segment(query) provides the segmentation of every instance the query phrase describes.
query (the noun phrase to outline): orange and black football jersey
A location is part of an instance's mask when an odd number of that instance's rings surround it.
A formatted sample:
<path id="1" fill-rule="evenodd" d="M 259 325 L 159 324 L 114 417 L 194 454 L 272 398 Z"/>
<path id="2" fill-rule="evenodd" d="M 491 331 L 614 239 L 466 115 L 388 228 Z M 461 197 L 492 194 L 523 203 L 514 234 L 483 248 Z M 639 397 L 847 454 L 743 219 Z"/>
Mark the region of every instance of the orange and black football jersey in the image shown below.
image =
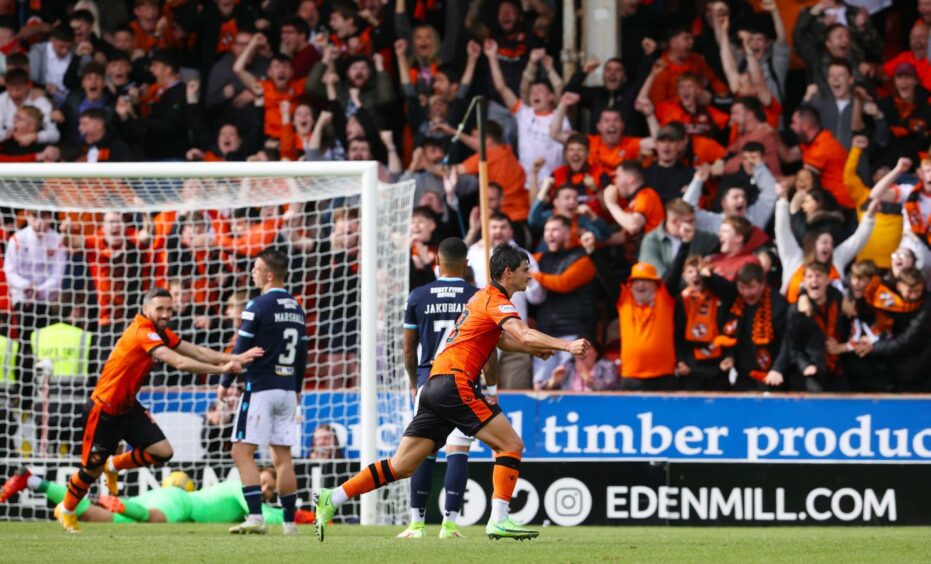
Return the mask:
<path id="1" fill-rule="evenodd" d="M 453 331 L 448 338 L 445 347 L 434 360 L 430 376 L 463 373 L 471 382 L 476 382 L 484 365 L 497 346 L 504 322 L 512 318 L 519 318 L 517 308 L 512 304 L 503 288 L 495 282 L 476 293 L 467 304 L 457 320 Z"/>

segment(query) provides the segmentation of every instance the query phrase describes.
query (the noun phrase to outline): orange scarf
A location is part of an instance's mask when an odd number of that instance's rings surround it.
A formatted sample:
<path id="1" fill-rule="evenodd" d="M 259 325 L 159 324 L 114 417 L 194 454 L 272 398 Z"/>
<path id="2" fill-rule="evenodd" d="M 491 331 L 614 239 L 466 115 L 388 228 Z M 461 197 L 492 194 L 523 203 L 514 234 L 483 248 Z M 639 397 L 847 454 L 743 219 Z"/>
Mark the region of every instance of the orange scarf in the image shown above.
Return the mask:
<path id="1" fill-rule="evenodd" d="M 813 318 L 821 331 L 825 338 L 837 338 L 836 332 L 837 322 L 840 306 L 839 301 L 827 301 L 825 310 L 814 304 Z M 827 353 L 825 354 L 827 372 L 832 374 L 836 372 L 838 367 L 839 356 Z"/>
<path id="2" fill-rule="evenodd" d="M 763 297 L 754 314 L 752 325 L 751 339 L 753 344 L 756 367 L 750 371 L 750 377 L 759 381 L 763 381 L 772 365 L 773 357 L 769 347 L 773 342 L 775 338 L 772 316 L 772 299 L 768 286 L 764 291 Z M 737 343 L 736 337 L 739 324 L 745 314 L 747 304 L 742 297 L 737 297 L 729 312 L 730 318 L 725 324 L 723 331 L 724 335 L 715 341 L 724 347 L 734 347 Z"/>
<path id="3" fill-rule="evenodd" d="M 922 307 L 923 299 L 915 302 L 907 302 L 894 290 L 883 284 L 879 284 L 874 288 L 868 287 L 865 297 L 868 303 L 877 311 L 889 313 L 911 313 Z"/>

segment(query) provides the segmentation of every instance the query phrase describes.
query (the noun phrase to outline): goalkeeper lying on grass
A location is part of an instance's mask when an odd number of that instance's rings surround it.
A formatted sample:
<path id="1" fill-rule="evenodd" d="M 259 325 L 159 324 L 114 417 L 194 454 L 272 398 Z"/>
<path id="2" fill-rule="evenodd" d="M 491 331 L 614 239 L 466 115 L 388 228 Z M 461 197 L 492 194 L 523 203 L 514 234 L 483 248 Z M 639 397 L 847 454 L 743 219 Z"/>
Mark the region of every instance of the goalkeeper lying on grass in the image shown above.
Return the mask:
<path id="1" fill-rule="evenodd" d="M 185 472 L 176 471 L 163 481 L 162 488 L 147 491 L 140 495 L 122 499 L 110 496 L 101 496 L 94 501 L 84 498 L 75 510 L 81 522 L 98 522 L 131 523 L 138 522 L 161 523 L 193 522 L 200 523 L 233 523 L 242 521 L 249 509 L 242 494 L 242 484 L 237 480 L 226 480 L 217 484 L 194 491 L 194 483 Z M 47 481 L 32 475 L 26 468 L 22 468 L 5 483 L 0 494 L 0 501 L 4 501 L 26 488 L 44 494 L 54 503 L 60 502 L 67 490 L 67 486 Z M 274 469 L 266 468 L 261 471 L 263 501 L 268 502 L 276 495 Z M 262 509 L 266 524 L 280 524 L 283 520 L 283 510 L 263 504 Z M 296 511 L 296 523 L 313 523 L 313 512 Z"/>

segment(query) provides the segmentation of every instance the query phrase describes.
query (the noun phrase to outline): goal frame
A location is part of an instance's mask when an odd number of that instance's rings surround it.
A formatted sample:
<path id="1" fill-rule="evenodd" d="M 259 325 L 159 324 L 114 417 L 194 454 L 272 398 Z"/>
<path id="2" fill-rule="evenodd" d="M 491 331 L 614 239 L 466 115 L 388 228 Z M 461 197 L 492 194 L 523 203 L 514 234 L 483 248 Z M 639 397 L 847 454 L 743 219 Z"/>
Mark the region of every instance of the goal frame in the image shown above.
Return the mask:
<path id="1" fill-rule="evenodd" d="M 41 179 L 106 178 L 171 178 L 332 176 L 341 177 L 359 177 L 361 185 L 360 212 L 360 331 L 359 364 L 360 469 L 375 462 L 378 454 L 377 447 L 377 279 L 378 163 L 374 161 L 352 162 L 309 162 L 305 161 L 277 162 L 258 161 L 254 162 L 139 162 L 117 163 L 0 163 L 0 182 L 7 178 Z M 367 493 L 360 498 L 360 522 L 364 525 L 378 524 L 376 493 Z M 149 212 L 184 209 L 184 205 L 155 203 L 147 206 L 126 205 L 123 210 Z M 30 209 L 71 212 L 87 211 L 87 208 L 71 205 L 30 205 Z"/>

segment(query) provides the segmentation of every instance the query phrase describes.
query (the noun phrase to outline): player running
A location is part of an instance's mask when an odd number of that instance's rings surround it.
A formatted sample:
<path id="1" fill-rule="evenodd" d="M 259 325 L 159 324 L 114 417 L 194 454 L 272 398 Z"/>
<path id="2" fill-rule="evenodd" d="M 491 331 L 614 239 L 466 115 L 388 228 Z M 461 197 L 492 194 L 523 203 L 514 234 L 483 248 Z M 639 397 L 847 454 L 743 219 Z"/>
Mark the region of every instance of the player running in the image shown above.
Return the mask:
<path id="1" fill-rule="evenodd" d="M 565 351 L 575 355 L 584 355 L 592 345 L 586 339 L 579 339 L 571 342 L 552 337 L 528 327 L 520 318 L 510 299 L 512 293 L 525 290 L 530 280 L 529 257 L 522 251 L 504 242 L 494 249 L 489 266 L 492 283 L 475 294 L 459 317 L 445 347 L 434 361 L 428 381 L 421 391 L 418 410 L 392 458 L 373 463 L 335 489 L 321 489 L 316 492 L 315 536 L 322 542 L 325 537 L 325 527 L 340 506 L 349 499 L 412 475 L 421 462 L 440 447 L 454 427 L 486 443 L 495 453 L 491 518 L 486 527 L 486 533 L 491 539 L 510 538 L 518 540 L 535 538 L 539 533 L 524 528 L 508 517 L 508 506 L 518 478 L 523 443 L 497 404 L 488 401 L 475 386 L 482 368 L 498 346 L 504 350 L 548 356 L 554 351 Z"/>
<path id="2" fill-rule="evenodd" d="M 260 474 L 254 459 L 257 446 L 269 445 L 277 476 L 277 487 L 284 514 L 283 533 L 289 535 L 298 534 L 294 521 L 297 483 L 291 457 L 291 448 L 296 442 L 296 412 L 306 368 L 307 346 L 305 314 L 300 305 L 284 287 L 288 277 L 288 256 L 274 249 L 267 249 L 258 255 L 252 270 L 253 282 L 263 293 L 248 303 L 241 316 L 242 321 L 233 353 L 244 351 L 257 344 L 267 353 L 247 368 L 245 386 L 233 426 L 233 445 L 231 454 L 243 483 L 242 492 L 249 506 L 249 513 L 244 522 L 229 529 L 232 534 L 266 534 L 266 523 L 262 516 Z M 219 399 L 224 400 L 234 379 L 234 375 L 226 375 L 218 390 Z"/>
<path id="3" fill-rule="evenodd" d="M 155 361 L 161 361 L 179 370 L 200 374 L 240 373 L 242 366 L 263 355 L 262 349 L 254 348 L 234 355 L 219 352 L 184 341 L 168 328 L 172 313 L 172 298 L 168 289 L 154 288 L 145 295 L 142 309 L 117 342 L 103 368 L 98 382 L 86 406 L 83 433 L 81 467 L 70 479 L 64 499 L 55 509 L 55 515 L 67 533 L 79 533 L 79 525 L 75 509 L 101 474 L 106 473 L 107 490 L 116 496 L 118 471 L 166 463 L 173 455 L 171 444 L 145 408 L 138 401 L 136 395 L 149 373 Z M 133 450 L 113 456 L 121 439 L 133 446 Z"/>
<path id="4" fill-rule="evenodd" d="M 438 249 L 440 278 L 430 284 L 417 288 L 410 294 L 404 322 L 404 354 L 405 366 L 415 399 L 429 377 L 434 358 L 442 351 L 458 317 L 470 299 L 478 290 L 464 280 L 468 248 L 460 238 L 448 238 L 441 242 Z M 456 525 L 456 519 L 461 509 L 468 476 L 468 454 L 472 439 L 454 428 L 446 439 L 445 448 L 447 460 L 445 483 L 446 492 L 444 518 L 438 538 L 457 538 L 462 536 Z M 424 538 L 426 507 L 432 484 L 432 474 L 437 458 L 432 454 L 423 461 L 411 478 L 411 521 L 409 527 L 399 534 L 397 538 Z M 486 392 L 490 403 L 494 403 L 496 376 L 485 370 Z M 418 340 L 420 359 L 418 365 Z"/>

